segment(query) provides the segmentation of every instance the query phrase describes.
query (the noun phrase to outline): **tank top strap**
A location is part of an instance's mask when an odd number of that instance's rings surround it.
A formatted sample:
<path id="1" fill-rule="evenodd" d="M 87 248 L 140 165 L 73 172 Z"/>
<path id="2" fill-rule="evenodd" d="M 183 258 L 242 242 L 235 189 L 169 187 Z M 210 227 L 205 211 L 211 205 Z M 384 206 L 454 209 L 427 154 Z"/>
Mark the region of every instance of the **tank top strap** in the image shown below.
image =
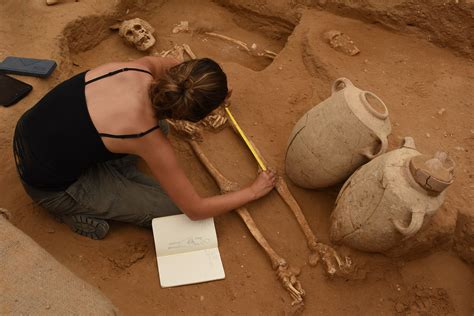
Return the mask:
<path id="1" fill-rule="evenodd" d="M 142 137 L 146 135 L 159 128 L 161 128 L 160 127 L 159 123 L 157 126 L 155 126 L 144 132 L 135 134 L 123 134 L 119 135 L 103 133 L 99 133 L 100 138 L 101 137 L 116 138 L 121 139 L 138 138 Z"/>
<path id="2" fill-rule="evenodd" d="M 131 70 L 132 71 L 137 71 L 147 73 L 153 76 L 153 74 L 149 71 L 142 69 L 130 67 L 126 67 L 108 73 L 95 78 L 85 82 L 85 86 L 86 85 L 96 81 L 100 80 L 104 78 L 109 77 L 122 72 Z"/>

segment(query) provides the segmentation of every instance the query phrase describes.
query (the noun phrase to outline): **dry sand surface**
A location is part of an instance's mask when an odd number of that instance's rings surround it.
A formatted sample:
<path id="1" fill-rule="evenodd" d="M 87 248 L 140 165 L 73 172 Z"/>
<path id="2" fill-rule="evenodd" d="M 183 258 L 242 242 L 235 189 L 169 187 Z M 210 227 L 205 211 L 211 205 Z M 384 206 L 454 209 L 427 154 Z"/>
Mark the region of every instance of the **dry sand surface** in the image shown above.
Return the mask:
<path id="1" fill-rule="evenodd" d="M 421 153 L 446 150 L 457 163 L 455 183 L 449 188 L 445 203 L 420 237 L 406 246 L 409 251 L 402 257 L 390 257 L 337 248 L 352 259 L 359 269 L 347 278 L 328 278 L 321 266 L 311 267 L 307 264 L 308 252 L 303 235 L 290 211 L 275 192 L 247 207 L 272 247 L 292 265 L 301 269 L 299 279 L 306 292 L 304 315 L 472 315 L 474 298 L 473 266 L 460 258 L 452 248 L 457 216 L 472 226 L 474 187 L 473 180 L 474 124 L 473 1 L 439 1 L 432 5 L 409 1 L 392 1 L 390 6 L 383 1 L 190 1 L 136 1 L 64 0 L 58 5 L 47 7 L 44 0 L 3 0 L 0 4 L 0 59 L 10 55 L 57 60 L 58 67 L 50 78 L 17 77 L 34 86 L 32 93 L 13 107 L 0 109 L 0 206 L 12 211 L 12 223 L 29 235 L 59 261 L 83 279 L 100 289 L 126 315 L 169 314 L 282 314 L 291 312 L 291 298 L 279 283 L 267 257 L 235 212 L 215 218 L 220 250 L 226 274 L 225 280 L 189 286 L 160 289 L 151 230 L 113 222 L 109 234 L 103 241 L 93 241 L 73 233 L 64 225 L 57 223 L 25 194 L 16 173 L 11 145 L 12 133 L 18 118 L 56 84 L 74 74 L 105 62 L 129 60 L 145 55 L 126 44 L 108 27 L 119 19 L 140 17 L 150 22 L 156 29 L 156 51 L 168 49 L 175 43 L 188 43 L 198 56 L 214 58 L 222 63 L 234 92 L 232 98 L 233 114 L 267 160 L 282 174 L 287 140 L 294 124 L 307 110 L 330 95 L 330 84 L 338 77 L 348 77 L 356 86 L 376 93 L 389 107 L 393 130 L 389 138 L 390 149 L 396 148 L 404 136 L 413 136 Z M 229 127 L 218 133 L 207 133 L 201 147 L 225 176 L 242 184 L 249 183 L 257 173 L 256 164 L 246 147 Z M 321 241 L 328 244 L 329 217 L 340 186 L 318 191 L 300 189 L 289 182 L 290 189 L 301 206 L 311 227 Z M 195 157 L 187 144 L 171 135 L 180 162 L 200 193 L 210 195 L 218 192 L 217 186 Z M 215 31 L 279 53 L 274 60 L 250 56 L 235 46 L 196 32 L 172 34 L 172 27 L 182 20 L 189 21 L 191 28 Z M 336 51 L 324 42 L 322 34 L 331 29 L 339 30 L 350 36 L 361 52 L 354 57 Z M 473 233 L 465 228 L 456 248 L 467 261 L 474 250 Z"/>

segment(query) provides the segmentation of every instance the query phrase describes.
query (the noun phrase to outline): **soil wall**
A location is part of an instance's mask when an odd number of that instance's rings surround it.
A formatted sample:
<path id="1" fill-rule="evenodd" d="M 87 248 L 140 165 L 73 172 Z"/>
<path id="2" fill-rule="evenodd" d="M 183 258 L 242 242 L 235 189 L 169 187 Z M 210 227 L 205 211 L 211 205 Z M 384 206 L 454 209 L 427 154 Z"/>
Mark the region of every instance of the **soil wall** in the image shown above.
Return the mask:
<path id="1" fill-rule="evenodd" d="M 378 23 L 389 29 L 406 33 L 413 33 L 437 45 L 450 48 L 464 56 L 472 58 L 474 51 L 474 0 L 449 0 L 445 1 L 435 0 L 422 1 L 412 0 L 394 0 L 390 1 L 378 0 L 284 0 L 272 1 L 262 0 L 258 1 L 244 0 L 217 0 L 217 2 L 234 10 L 243 11 L 252 11 L 255 15 L 278 16 L 287 21 L 296 24 L 301 15 L 301 11 L 308 7 L 331 12 L 340 15 L 358 19 L 371 23 Z"/>

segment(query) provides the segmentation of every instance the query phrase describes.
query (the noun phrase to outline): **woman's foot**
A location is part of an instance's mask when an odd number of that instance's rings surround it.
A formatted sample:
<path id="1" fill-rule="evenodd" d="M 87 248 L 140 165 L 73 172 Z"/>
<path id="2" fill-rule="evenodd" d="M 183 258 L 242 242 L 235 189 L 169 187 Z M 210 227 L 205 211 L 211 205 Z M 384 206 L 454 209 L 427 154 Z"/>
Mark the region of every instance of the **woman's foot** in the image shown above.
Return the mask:
<path id="1" fill-rule="evenodd" d="M 86 215 L 72 215 L 70 216 L 62 216 L 59 220 L 63 222 L 69 226 L 71 230 L 81 235 L 97 240 L 103 239 L 107 234 L 109 230 L 109 225 L 106 220 L 99 219 Z"/>

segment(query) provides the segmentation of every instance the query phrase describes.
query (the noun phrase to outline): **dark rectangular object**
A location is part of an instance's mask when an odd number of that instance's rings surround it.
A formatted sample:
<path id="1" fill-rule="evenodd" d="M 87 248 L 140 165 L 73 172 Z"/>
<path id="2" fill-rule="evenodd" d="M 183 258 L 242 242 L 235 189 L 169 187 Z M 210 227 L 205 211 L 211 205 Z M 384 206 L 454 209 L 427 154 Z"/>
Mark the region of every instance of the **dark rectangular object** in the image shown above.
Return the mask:
<path id="1" fill-rule="evenodd" d="M 16 103 L 28 94 L 32 90 L 32 86 L 19 80 L 3 74 L 0 74 L 0 105 L 7 107 L 12 105 Z"/>
<path id="2" fill-rule="evenodd" d="M 46 77 L 50 75 L 56 67 L 56 62 L 52 60 L 40 59 L 24 58 L 20 57 L 8 56 L 0 65 L 0 72 L 7 73 L 40 77 Z"/>

